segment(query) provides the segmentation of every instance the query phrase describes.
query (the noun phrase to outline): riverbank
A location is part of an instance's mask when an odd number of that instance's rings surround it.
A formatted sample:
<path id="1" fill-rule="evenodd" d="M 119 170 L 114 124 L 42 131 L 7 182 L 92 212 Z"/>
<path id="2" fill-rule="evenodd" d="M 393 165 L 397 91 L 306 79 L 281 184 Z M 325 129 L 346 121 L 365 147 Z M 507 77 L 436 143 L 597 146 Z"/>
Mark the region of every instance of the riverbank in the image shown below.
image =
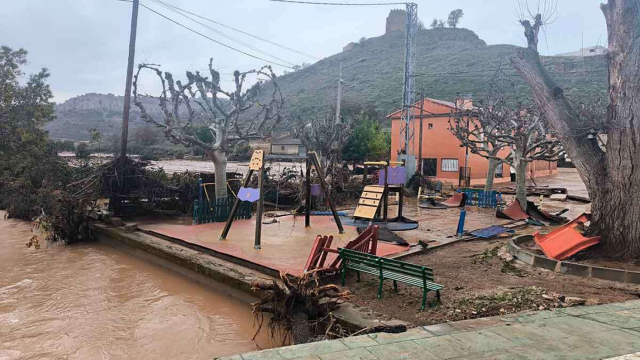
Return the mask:
<path id="1" fill-rule="evenodd" d="M 271 343 L 266 334 L 260 334 L 256 342 L 251 340 L 255 332 L 253 315 L 247 299 L 228 290 L 223 284 L 210 281 L 205 288 L 197 280 L 130 255 L 128 250 L 122 251 L 102 241 L 68 245 L 56 243 L 42 243 L 40 249 L 27 248 L 25 244 L 31 236 L 31 223 L 4 218 L 4 212 L 0 212 L 0 301 L 0 359 L 7 360 L 34 358 L 67 359 L 177 359 L 210 358 L 279 346 L 279 342 Z"/>

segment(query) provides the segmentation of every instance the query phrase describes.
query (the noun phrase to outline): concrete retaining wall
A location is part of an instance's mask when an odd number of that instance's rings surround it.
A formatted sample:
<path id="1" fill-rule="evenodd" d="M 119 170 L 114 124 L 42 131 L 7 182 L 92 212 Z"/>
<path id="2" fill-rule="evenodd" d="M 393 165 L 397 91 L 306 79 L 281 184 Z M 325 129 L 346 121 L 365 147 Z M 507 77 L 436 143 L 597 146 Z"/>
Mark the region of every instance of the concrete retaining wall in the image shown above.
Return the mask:
<path id="1" fill-rule="evenodd" d="M 110 245 L 121 249 L 130 254 L 177 272 L 204 285 L 212 287 L 222 291 L 244 302 L 252 302 L 257 300 L 260 293 L 251 289 L 251 283 L 256 280 L 273 280 L 270 276 L 253 269 L 207 254 L 140 231 L 124 230 L 128 225 L 114 226 L 95 222 L 92 227 L 98 240 Z M 377 315 L 364 308 L 345 303 L 333 313 L 340 324 L 356 330 L 377 325 L 395 325 L 402 324 L 410 326 L 412 325 L 399 320 L 380 320 Z"/>
<path id="2" fill-rule="evenodd" d="M 640 272 L 626 270 L 620 269 L 608 268 L 551 259 L 541 255 L 534 254 L 525 250 L 520 247 L 522 243 L 533 240 L 532 235 L 524 235 L 513 238 L 508 244 L 508 252 L 518 260 L 527 264 L 563 274 L 621 282 L 628 283 L 640 284 Z"/>

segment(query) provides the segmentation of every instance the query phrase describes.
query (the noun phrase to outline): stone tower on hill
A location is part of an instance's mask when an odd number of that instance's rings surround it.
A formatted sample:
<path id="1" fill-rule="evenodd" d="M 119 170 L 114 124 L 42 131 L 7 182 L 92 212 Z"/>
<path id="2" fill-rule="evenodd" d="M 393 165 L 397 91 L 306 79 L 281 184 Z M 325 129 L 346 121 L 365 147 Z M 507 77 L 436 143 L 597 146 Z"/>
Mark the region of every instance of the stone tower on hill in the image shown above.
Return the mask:
<path id="1" fill-rule="evenodd" d="M 385 33 L 388 33 L 396 31 L 404 31 L 406 26 L 406 11 L 401 9 L 395 9 L 390 11 L 390 13 L 386 20 L 386 29 Z"/>

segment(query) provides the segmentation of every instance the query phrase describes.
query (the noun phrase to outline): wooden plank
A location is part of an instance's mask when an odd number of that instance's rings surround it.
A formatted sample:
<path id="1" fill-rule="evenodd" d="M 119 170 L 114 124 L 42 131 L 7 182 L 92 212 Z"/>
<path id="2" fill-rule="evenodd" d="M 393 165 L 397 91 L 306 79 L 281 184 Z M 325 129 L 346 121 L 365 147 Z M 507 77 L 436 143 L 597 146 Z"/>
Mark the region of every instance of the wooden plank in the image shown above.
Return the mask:
<path id="1" fill-rule="evenodd" d="M 373 186 L 369 185 L 371 186 L 367 186 L 364 188 L 364 192 L 370 192 L 379 193 L 383 193 L 384 191 L 384 187 L 378 186 Z"/>
<path id="2" fill-rule="evenodd" d="M 361 198 L 360 200 L 359 198 L 359 204 L 361 205 L 365 205 L 378 207 L 380 202 L 379 200 Z"/>
<path id="3" fill-rule="evenodd" d="M 358 206 L 354 214 L 354 217 L 359 217 L 369 219 L 373 219 L 377 211 L 377 207 L 368 206 L 364 206 L 360 205 L 361 206 Z"/>
<path id="4" fill-rule="evenodd" d="M 382 193 L 378 193 L 364 192 L 361 196 L 361 198 L 366 199 L 374 199 L 379 200 L 381 199 L 383 194 Z"/>
<path id="5" fill-rule="evenodd" d="M 255 150 L 250 161 L 249 168 L 250 170 L 254 170 L 256 171 L 261 169 L 263 164 L 263 150 Z"/>

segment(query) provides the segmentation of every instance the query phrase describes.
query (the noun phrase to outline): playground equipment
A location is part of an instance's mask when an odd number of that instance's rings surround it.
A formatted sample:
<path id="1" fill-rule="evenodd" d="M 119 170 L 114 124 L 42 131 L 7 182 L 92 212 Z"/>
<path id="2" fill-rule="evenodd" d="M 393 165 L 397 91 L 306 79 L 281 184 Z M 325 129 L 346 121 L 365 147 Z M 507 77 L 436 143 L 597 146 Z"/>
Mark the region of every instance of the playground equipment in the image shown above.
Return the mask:
<path id="1" fill-rule="evenodd" d="M 315 152 L 307 152 L 306 169 L 306 195 L 305 218 L 305 227 L 310 227 L 311 207 L 311 203 L 313 192 L 319 195 L 317 187 L 312 186 L 311 181 L 311 171 L 312 167 L 315 169 L 319 179 L 321 189 L 329 205 L 340 234 L 344 234 L 344 229 L 339 216 L 332 201 L 328 187 L 324 179 L 324 174 L 317 155 Z"/>
<path id="2" fill-rule="evenodd" d="M 548 234 L 543 236 L 537 231 L 533 233 L 534 239 L 536 243 L 543 251 L 548 258 L 559 260 L 565 259 L 583 250 L 600 242 L 601 237 L 597 236 L 587 238 L 575 229 L 584 225 L 584 223 L 590 221 L 590 214 L 583 214 L 570 222 L 556 229 Z"/>
<path id="3" fill-rule="evenodd" d="M 498 208 L 496 211 L 496 217 L 504 219 L 519 220 L 524 220 L 530 217 L 522 210 L 521 206 L 517 200 L 514 200 L 511 204 L 505 207 L 501 210 Z"/>
<path id="4" fill-rule="evenodd" d="M 261 150 L 255 150 L 250 161 L 249 170 L 237 195 L 230 213 L 220 237 L 220 241 L 226 239 L 232 224 L 241 205 L 241 201 L 246 202 L 257 202 L 255 240 L 254 249 L 261 249 L 261 235 L 264 204 L 263 179 L 264 181 L 264 152 Z M 310 205 L 312 193 L 311 178 L 311 168 L 314 167 L 320 180 L 320 186 L 330 207 L 340 233 L 343 234 L 344 230 L 337 212 L 331 199 L 327 184 L 324 180 L 324 175 L 317 156 L 316 152 L 308 152 L 306 171 L 306 195 L 307 203 L 305 215 L 305 227 L 310 227 Z M 250 188 L 248 187 L 254 172 L 257 172 L 258 178 L 258 188 Z"/>
<path id="5" fill-rule="evenodd" d="M 404 165 L 404 162 L 390 162 L 383 161 L 379 162 L 365 162 L 364 174 L 363 178 L 364 190 L 359 200 L 358 205 L 354 214 L 354 218 L 367 219 L 372 221 L 376 219 L 382 210 L 382 221 L 387 223 L 388 219 L 388 205 L 389 193 L 393 191 L 399 193 L 398 208 L 398 220 L 402 220 L 403 202 L 403 190 L 406 170 L 404 166 L 393 167 L 389 167 L 390 164 L 399 165 Z M 384 166 L 384 172 L 379 172 L 379 178 L 378 185 L 367 185 L 368 176 L 366 168 L 370 165 Z M 380 207 L 382 202 L 382 209 Z"/>
<path id="6" fill-rule="evenodd" d="M 326 258 L 330 253 L 335 254 L 339 254 L 339 250 L 330 248 L 333 240 L 333 236 L 324 236 L 318 235 L 316 238 L 310 254 L 304 269 L 304 273 L 312 270 L 331 271 L 338 272 L 341 268 L 341 263 L 342 259 L 338 257 L 329 265 L 325 267 Z M 348 242 L 343 248 L 368 254 L 375 255 L 377 251 L 378 235 L 379 230 L 378 226 L 371 225 L 355 239 Z"/>
<path id="7" fill-rule="evenodd" d="M 502 199 L 501 193 L 494 190 L 487 191 L 480 189 L 470 189 L 466 188 L 461 190 L 465 195 L 465 205 L 476 206 L 483 208 L 496 208 Z"/>
<path id="8" fill-rule="evenodd" d="M 257 202 L 256 223 L 255 238 L 254 249 L 261 249 L 261 230 L 263 211 L 263 200 L 264 156 L 263 150 L 255 150 L 250 161 L 249 170 L 243 182 L 243 184 L 236 198 L 219 240 L 225 240 L 227 236 L 241 201 Z M 258 189 L 247 188 L 254 172 L 258 172 Z M 241 195 L 245 197 L 245 199 L 241 199 Z"/>

